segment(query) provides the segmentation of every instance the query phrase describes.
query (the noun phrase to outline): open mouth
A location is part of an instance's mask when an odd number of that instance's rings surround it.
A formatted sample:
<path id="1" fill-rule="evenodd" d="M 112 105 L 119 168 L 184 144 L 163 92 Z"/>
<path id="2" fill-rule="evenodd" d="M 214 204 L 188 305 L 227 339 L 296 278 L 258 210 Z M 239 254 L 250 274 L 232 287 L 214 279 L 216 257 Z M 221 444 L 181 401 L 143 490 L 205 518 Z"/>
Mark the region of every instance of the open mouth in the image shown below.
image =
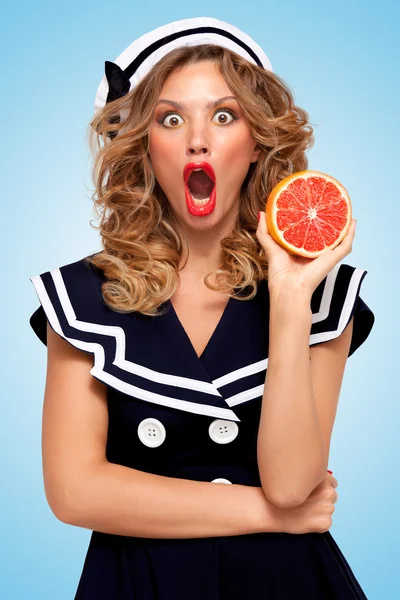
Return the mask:
<path id="1" fill-rule="evenodd" d="M 204 162 L 198 163 L 190 163 L 185 166 L 184 171 L 184 181 L 186 189 L 187 199 L 188 201 L 198 207 L 202 207 L 209 203 L 212 198 L 215 204 L 215 174 L 211 164 Z"/>
<path id="2" fill-rule="evenodd" d="M 187 185 L 195 204 L 200 205 L 205 204 L 208 200 L 210 198 L 214 183 L 204 170 L 200 169 L 197 169 L 192 171 L 188 180 Z"/>

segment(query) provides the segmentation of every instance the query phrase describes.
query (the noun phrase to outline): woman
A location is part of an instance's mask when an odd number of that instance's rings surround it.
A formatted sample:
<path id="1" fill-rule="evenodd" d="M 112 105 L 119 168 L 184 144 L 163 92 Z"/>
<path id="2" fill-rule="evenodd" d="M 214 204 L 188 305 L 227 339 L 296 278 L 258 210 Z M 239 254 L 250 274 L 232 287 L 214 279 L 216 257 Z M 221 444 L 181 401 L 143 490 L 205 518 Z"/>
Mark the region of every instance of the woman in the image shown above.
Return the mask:
<path id="1" fill-rule="evenodd" d="M 366 597 L 329 531 L 337 495 L 337 479 L 327 471 L 330 439 L 346 359 L 366 340 L 375 319 L 358 293 L 366 271 L 340 262 L 352 249 L 354 222 L 340 246 L 312 260 L 290 255 L 269 236 L 263 210 L 258 224 L 256 218 L 271 188 L 284 177 L 307 167 L 305 152 L 313 139 L 306 112 L 294 105 L 292 95 L 255 42 L 232 25 L 204 17 L 171 23 L 138 39 L 113 63 L 108 63 L 96 99 L 96 114 L 91 124 L 99 143 L 95 161 L 96 197 L 103 251 L 31 278 L 41 303 L 29 321 L 39 337 L 49 348 L 43 424 L 43 461 L 46 496 L 55 515 L 64 522 L 93 530 L 75 599 L 84 600 L 240 600 L 251 598 L 361 599 Z"/>

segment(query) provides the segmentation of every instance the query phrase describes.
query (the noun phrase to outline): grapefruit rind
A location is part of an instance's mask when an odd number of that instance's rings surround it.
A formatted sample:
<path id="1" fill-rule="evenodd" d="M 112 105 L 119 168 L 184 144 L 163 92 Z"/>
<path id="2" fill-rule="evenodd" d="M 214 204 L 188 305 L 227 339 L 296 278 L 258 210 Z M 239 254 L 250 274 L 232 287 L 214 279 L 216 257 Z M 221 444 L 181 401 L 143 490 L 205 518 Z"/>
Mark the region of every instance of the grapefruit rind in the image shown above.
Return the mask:
<path id="1" fill-rule="evenodd" d="M 285 178 L 276 185 L 271 192 L 268 198 L 265 212 L 268 231 L 275 241 L 285 248 L 289 253 L 310 258 L 315 258 L 325 251 L 334 249 L 344 238 L 352 222 L 352 208 L 350 198 L 347 191 L 341 183 L 330 175 L 320 172 L 312 170 L 304 170 L 293 174 Z M 341 231 L 339 236 L 329 245 L 325 245 L 323 249 L 315 251 L 309 251 L 302 247 L 291 244 L 284 236 L 286 231 L 291 228 L 283 229 L 278 227 L 277 222 L 277 216 L 278 210 L 277 203 L 277 199 L 282 197 L 283 192 L 287 190 L 288 186 L 294 181 L 298 179 L 307 179 L 311 177 L 321 177 L 327 181 L 330 181 L 339 191 L 341 195 L 337 201 L 344 200 L 347 206 L 347 214 L 346 222 Z"/>

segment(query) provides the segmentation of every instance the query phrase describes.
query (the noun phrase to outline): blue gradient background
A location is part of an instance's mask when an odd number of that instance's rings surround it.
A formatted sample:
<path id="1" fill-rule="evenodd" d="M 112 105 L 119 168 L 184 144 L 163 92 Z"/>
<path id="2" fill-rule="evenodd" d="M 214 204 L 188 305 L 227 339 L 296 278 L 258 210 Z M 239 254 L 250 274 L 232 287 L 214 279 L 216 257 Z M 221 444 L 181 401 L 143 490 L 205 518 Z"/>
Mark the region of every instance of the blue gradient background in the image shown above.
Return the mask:
<path id="1" fill-rule="evenodd" d="M 91 198 L 90 157 L 85 138 L 86 126 L 92 116 L 95 93 L 103 75 L 104 60 L 113 60 L 138 36 L 165 23 L 194 16 L 211 16 L 228 21 L 244 30 L 264 48 L 274 68 L 294 93 L 296 103 L 308 111 L 315 135 L 315 147 L 309 151 L 309 168 L 333 174 L 350 192 L 358 226 L 352 253 L 343 261 L 368 270 L 360 294 L 376 315 L 376 322 L 368 341 L 348 360 L 332 440 L 330 467 L 339 480 L 338 495 L 331 531 L 370 600 L 399 599 L 400 589 L 397 575 L 399 523 L 398 511 L 399 391 L 396 357 L 398 345 L 398 228 L 399 220 L 397 183 L 399 126 L 398 27 L 399 9 L 395 2 L 337 2 L 253 1 L 235 5 L 225 0 L 198 4 L 119 1 L 101 4 L 93 1 L 47 2 L 26 0 L 2 9 L 1 37 L 2 190 L 2 240 L 3 388 L 1 428 L 1 498 L 0 597 L 9 600 L 71 600 L 75 594 L 91 531 L 59 523 L 49 508 L 44 493 L 41 457 L 41 420 L 46 367 L 46 350 L 29 327 L 29 317 L 39 304 L 30 276 L 76 260 L 101 248 L 98 234 L 88 223 L 94 217 Z"/>

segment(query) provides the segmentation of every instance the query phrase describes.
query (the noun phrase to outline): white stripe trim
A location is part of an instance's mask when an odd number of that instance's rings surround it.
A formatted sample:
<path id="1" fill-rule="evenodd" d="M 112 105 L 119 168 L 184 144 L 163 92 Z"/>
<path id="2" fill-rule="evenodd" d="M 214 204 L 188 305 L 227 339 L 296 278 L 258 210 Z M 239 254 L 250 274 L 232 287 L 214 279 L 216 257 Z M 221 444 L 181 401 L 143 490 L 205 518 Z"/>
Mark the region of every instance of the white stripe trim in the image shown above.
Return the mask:
<path id="1" fill-rule="evenodd" d="M 129 361 L 125 358 L 126 350 L 126 340 L 125 331 L 119 326 L 104 325 L 78 320 L 69 297 L 66 286 L 59 268 L 50 272 L 53 278 L 58 296 L 65 315 L 70 326 L 76 329 L 97 334 L 106 335 L 115 338 L 116 344 L 116 355 L 113 363 L 123 370 L 157 383 L 193 390 L 222 397 L 221 395 L 212 383 L 185 377 L 168 374 L 148 368 L 133 362 Z"/>
<path id="2" fill-rule="evenodd" d="M 327 318 L 329 314 L 336 280 L 341 265 L 337 264 L 327 275 L 323 293 L 319 309 L 320 310 L 312 315 L 312 324 L 321 321 Z"/>
<path id="3" fill-rule="evenodd" d="M 211 386 L 212 394 L 219 395 L 218 388 L 239 380 L 268 368 L 268 358 L 252 363 L 228 373 L 212 381 L 213 385 L 200 381 L 178 376 L 168 375 L 128 361 L 123 358 L 125 351 L 125 331 L 119 327 L 94 324 L 77 320 L 64 283 L 60 270 L 56 269 L 51 271 L 60 301 L 69 324 L 77 329 L 114 336 L 116 340 L 117 356 L 113 363 L 124 370 L 160 383 L 172 382 L 166 384 L 198 390 L 201 386 L 195 384 L 204 384 L 204 390 Z M 214 412 L 213 416 L 227 417 L 227 410 L 216 407 L 211 407 L 151 393 L 121 381 L 103 371 L 105 359 L 103 347 L 99 344 L 83 342 L 67 338 L 62 331 L 55 311 L 48 296 L 40 276 L 35 276 L 30 278 L 36 289 L 40 300 L 44 307 L 54 330 L 73 345 L 81 349 L 95 353 L 95 365 L 90 372 L 95 376 L 126 393 L 139 396 L 138 392 L 143 394 L 143 399 L 169 405 L 175 408 L 179 408 L 174 402 L 181 406 L 189 405 L 190 409 L 182 409 L 201 414 L 210 414 L 207 408 L 212 408 Z M 310 334 L 309 345 L 333 339 L 340 335 L 348 322 L 365 269 L 355 268 L 349 284 L 339 320 L 338 329 L 330 331 Z M 313 323 L 326 319 L 330 311 L 335 283 L 340 265 L 339 263 L 328 275 L 320 305 L 319 311 L 313 314 Z M 224 400 L 231 407 L 246 402 L 263 394 L 264 384 L 243 391 Z M 153 396 L 171 401 L 172 404 L 149 399 Z M 189 410 L 193 407 L 206 408 L 207 412 L 196 410 Z M 240 421 L 234 414 L 233 419 Z M 105 377 L 99 375 L 104 373 Z"/>
<path id="4" fill-rule="evenodd" d="M 226 401 L 229 405 L 231 407 L 238 405 L 253 399 L 260 396 L 263 396 L 265 384 L 265 381 L 264 383 L 252 388 L 248 389 L 226 399 Z"/>
<path id="5" fill-rule="evenodd" d="M 346 295 L 345 301 L 343 305 L 337 329 L 332 331 L 310 334 L 309 345 L 333 339 L 339 336 L 343 331 L 350 317 L 362 276 L 366 271 L 365 269 L 355 268 L 350 280 Z M 214 385 L 218 388 L 228 384 L 239 380 L 268 368 L 268 358 L 255 362 L 242 367 L 213 380 Z M 313 314 L 313 322 L 318 322 L 328 317 L 330 311 L 334 288 L 337 276 L 341 264 L 335 266 L 328 275 L 321 302 L 320 308 L 318 312 Z M 247 389 L 224 400 L 232 407 L 263 395 L 265 382 L 262 385 Z"/>
<path id="6" fill-rule="evenodd" d="M 248 376 L 259 372 L 265 369 L 267 365 L 268 359 L 263 359 L 263 360 L 252 363 L 226 374 L 214 380 L 213 379 L 213 384 L 218 388 Z"/>
<path id="7" fill-rule="evenodd" d="M 350 280 L 345 299 L 339 320 L 338 328 L 335 330 L 311 334 L 310 337 L 309 345 L 333 339 L 340 335 L 348 322 L 357 294 L 361 279 L 366 270 L 359 268 L 355 268 Z M 331 289 L 329 293 L 329 298 L 324 295 L 321 304 L 320 312 L 317 315 L 323 314 L 328 315 L 332 299 L 333 289 Z M 319 317 L 314 322 L 321 320 Z"/>
<path id="8" fill-rule="evenodd" d="M 104 371 L 105 359 L 104 349 L 100 344 L 93 342 L 86 342 L 67 337 L 63 332 L 57 316 L 41 277 L 39 275 L 30 277 L 42 305 L 53 329 L 63 338 L 77 348 L 94 354 L 94 364 L 90 371 L 91 374 L 107 384 L 129 395 L 157 404 L 167 406 L 194 413 L 239 421 L 241 420 L 230 410 L 205 404 L 200 404 L 166 396 L 145 390 L 123 381 Z M 116 340 L 116 344 L 122 343 L 125 349 L 125 334 L 122 328 L 83 322 L 76 319 L 75 313 L 71 304 L 59 268 L 50 272 L 56 285 L 58 295 L 68 322 L 73 327 L 79 330 L 113 336 Z M 179 380 L 177 387 L 189 387 L 183 385 L 183 379 L 192 385 L 201 384 L 213 390 L 211 393 L 222 397 L 212 384 L 182 377 L 172 376 L 160 373 L 123 360 L 123 364 L 128 364 L 138 367 L 138 373 L 143 369 L 154 374 L 153 377 L 161 377 L 160 381 L 164 380 Z M 120 366 L 116 358 L 113 364 Z M 190 389 L 200 389 L 201 385 Z M 122 339 L 119 333 L 122 332 Z"/>

